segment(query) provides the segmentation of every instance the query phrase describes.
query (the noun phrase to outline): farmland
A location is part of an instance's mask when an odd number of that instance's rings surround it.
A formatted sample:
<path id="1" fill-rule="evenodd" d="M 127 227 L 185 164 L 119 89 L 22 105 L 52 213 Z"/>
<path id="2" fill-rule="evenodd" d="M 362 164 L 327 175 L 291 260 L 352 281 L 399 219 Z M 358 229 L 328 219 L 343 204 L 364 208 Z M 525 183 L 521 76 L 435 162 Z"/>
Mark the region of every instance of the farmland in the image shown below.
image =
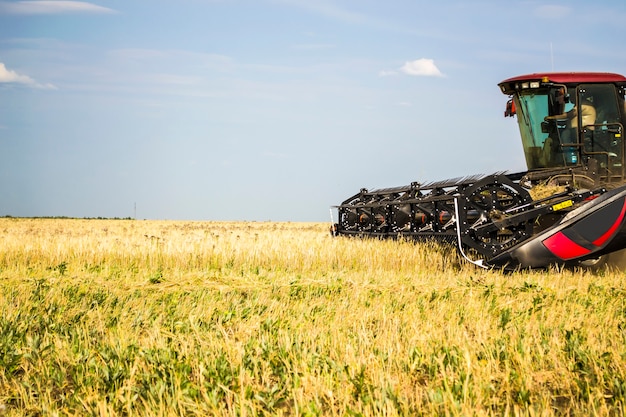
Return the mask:
<path id="1" fill-rule="evenodd" d="M 458 260 L 455 253 L 436 244 L 331 238 L 324 223 L 133 221 L 129 220 L 14 219 L 0 218 L 0 416 L 70 415 L 125 416 L 386 415 L 624 415 L 626 398 L 626 311 L 624 273 L 610 270 L 597 273 L 557 269 L 508 273 L 478 269 Z"/>

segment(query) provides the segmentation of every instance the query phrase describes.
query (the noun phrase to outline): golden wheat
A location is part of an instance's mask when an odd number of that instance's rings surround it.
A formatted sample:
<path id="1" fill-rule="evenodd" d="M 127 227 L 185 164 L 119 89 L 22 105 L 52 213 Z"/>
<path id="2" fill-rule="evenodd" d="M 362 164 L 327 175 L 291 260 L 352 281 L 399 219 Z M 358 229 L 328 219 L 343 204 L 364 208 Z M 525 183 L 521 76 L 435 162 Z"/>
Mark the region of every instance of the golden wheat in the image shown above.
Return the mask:
<path id="1" fill-rule="evenodd" d="M 626 310 L 622 272 L 592 273 L 557 269 L 514 273 L 480 270 L 459 260 L 451 248 L 429 243 L 331 238 L 325 224 L 253 222 L 192 222 L 109 220 L 0 219 L 0 401 L 6 415 L 367 415 L 608 415 L 623 414 L 626 395 Z"/>

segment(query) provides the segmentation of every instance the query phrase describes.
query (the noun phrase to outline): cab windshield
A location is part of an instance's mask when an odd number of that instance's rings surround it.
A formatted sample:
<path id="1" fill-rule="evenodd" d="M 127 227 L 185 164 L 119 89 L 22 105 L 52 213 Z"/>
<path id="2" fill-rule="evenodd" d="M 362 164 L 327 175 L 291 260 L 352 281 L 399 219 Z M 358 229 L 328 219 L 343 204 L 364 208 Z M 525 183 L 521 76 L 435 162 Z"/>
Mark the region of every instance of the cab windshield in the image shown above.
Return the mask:
<path id="1" fill-rule="evenodd" d="M 560 132 L 565 128 L 564 123 L 559 123 L 556 116 L 570 111 L 574 105 L 566 100 L 563 94 L 563 103 L 556 103 L 555 94 L 549 90 L 535 90 L 527 92 L 523 92 L 517 96 L 517 114 L 524 151 L 528 168 L 533 169 L 574 165 L 578 163 L 578 153 L 576 147 L 568 147 L 566 156 L 562 151 L 559 140 Z M 550 116 L 555 117 L 552 121 Z"/>

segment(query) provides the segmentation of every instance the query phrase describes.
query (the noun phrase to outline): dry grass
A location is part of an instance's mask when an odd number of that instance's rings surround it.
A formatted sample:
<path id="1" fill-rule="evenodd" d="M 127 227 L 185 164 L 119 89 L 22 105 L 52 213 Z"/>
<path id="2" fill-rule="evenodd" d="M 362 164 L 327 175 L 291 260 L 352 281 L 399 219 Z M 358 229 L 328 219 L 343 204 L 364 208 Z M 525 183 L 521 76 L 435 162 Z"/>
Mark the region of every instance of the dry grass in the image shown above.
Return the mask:
<path id="1" fill-rule="evenodd" d="M 504 415 L 623 415 L 626 395 L 626 314 L 624 276 L 620 271 L 595 275 L 581 271 L 552 270 L 509 274 L 480 270 L 458 261 L 448 248 L 430 244 L 330 238 L 325 224 L 0 219 L 0 414 L 11 416 L 34 415 L 160 416 L 179 415 Z"/>

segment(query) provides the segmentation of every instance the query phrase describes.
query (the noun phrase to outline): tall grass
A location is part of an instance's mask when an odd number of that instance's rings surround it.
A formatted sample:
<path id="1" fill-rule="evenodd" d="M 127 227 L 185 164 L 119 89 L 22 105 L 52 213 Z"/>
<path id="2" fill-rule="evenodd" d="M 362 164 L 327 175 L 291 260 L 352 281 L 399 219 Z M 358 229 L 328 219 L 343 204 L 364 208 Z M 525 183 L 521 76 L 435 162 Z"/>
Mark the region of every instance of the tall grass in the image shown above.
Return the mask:
<path id="1" fill-rule="evenodd" d="M 449 247 L 405 242 L 330 238 L 325 224 L 287 223 L 166 222 L 121 220 L 54 220 L 0 219 L 0 413 L 10 416 L 63 415 L 125 416 L 214 415 L 240 416 L 273 415 L 623 415 L 626 396 L 626 314 L 624 274 L 613 271 L 595 274 L 557 269 L 509 274 L 480 270 L 459 261 Z"/>

